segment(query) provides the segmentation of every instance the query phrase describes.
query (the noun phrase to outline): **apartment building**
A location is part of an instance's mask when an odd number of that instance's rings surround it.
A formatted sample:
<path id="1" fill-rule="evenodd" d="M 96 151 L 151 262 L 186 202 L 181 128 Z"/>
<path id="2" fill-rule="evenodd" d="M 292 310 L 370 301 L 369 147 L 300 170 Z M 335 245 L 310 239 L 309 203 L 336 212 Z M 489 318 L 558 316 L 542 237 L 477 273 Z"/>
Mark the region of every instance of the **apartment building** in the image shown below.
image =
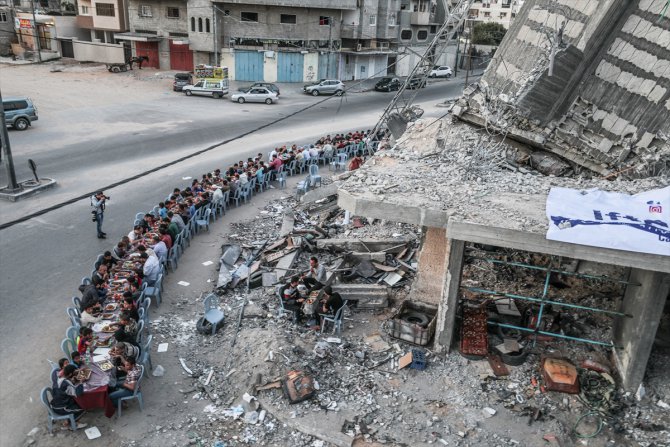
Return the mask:
<path id="1" fill-rule="evenodd" d="M 296 0 L 281 1 L 281 6 L 270 0 L 227 0 L 214 2 L 217 30 L 221 37 L 221 57 L 221 64 L 228 67 L 232 79 L 250 81 L 264 80 L 270 82 L 303 82 L 329 77 L 338 77 L 339 53 L 341 46 L 341 23 L 344 12 L 357 10 L 357 0 L 342 0 L 335 2 L 324 0 L 312 0 L 307 8 L 304 1 Z"/>
<path id="2" fill-rule="evenodd" d="M 468 20 L 475 23 L 480 22 L 496 22 L 508 29 L 522 5 L 524 1 L 516 0 L 485 0 L 473 2 L 468 15 Z"/>
<path id="3" fill-rule="evenodd" d="M 89 30 L 90 36 L 92 42 L 110 43 L 116 43 L 115 34 L 124 32 L 128 30 L 128 19 L 127 15 L 128 5 L 127 0 L 78 0 L 77 25 L 83 29 Z"/>
<path id="4" fill-rule="evenodd" d="M 192 71 L 194 65 L 193 52 L 189 45 L 189 27 L 188 6 L 186 0 L 128 0 L 128 12 L 129 32 L 115 34 L 116 39 L 128 42 L 131 46 L 133 55 L 147 57 L 148 61 L 142 65 L 166 70 Z"/>

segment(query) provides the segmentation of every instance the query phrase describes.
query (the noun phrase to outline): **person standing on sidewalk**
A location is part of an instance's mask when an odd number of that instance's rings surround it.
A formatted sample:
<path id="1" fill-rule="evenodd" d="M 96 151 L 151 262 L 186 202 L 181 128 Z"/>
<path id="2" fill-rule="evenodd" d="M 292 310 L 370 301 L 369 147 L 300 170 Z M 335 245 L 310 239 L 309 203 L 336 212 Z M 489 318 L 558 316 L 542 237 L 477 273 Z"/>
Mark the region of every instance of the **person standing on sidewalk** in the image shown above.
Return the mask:
<path id="1" fill-rule="evenodd" d="M 102 227 L 104 216 L 105 204 L 109 197 L 105 196 L 102 191 L 98 191 L 95 195 L 91 197 L 91 204 L 94 208 L 93 212 L 94 216 L 94 221 L 96 222 L 97 232 L 97 237 L 100 239 L 105 239 L 107 234 L 102 231 Z"/>

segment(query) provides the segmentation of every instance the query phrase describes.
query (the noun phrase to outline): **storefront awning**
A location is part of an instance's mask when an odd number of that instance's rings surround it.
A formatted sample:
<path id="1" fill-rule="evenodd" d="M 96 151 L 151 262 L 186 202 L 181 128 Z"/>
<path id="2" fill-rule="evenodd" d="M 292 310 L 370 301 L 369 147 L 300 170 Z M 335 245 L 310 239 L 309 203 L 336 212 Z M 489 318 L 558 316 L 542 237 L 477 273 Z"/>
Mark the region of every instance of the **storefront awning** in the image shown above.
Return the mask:
<path id="1" fill-rule="evenodd" d="M 124 33 L 117 33 L 114 35 L 116 40 L 123 40 L 143 42 L 158 42 L 162 40 L 162 37 L 157 36 L 152 34 L 141 33 L 129 32 Z"/>

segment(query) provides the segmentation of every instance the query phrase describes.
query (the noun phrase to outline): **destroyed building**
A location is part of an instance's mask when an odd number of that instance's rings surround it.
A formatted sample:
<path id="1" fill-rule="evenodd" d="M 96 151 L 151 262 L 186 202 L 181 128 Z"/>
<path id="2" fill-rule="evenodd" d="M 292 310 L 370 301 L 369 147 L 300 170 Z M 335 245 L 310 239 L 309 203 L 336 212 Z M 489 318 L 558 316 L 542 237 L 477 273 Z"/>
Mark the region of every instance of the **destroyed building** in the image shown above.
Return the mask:
<path id="1" fill-rule="evenodd" d="M 548 226 L 545 205 L 551 187 L 606 190 L 631 194 L 668 186 L 670 169 L 670 21 L 662 14 L 665 1 L 541 0 L 526 2 L 480 82 L 467 87 L 446 118 L 414 122 L 390 150 L 380 152 L 338 187 L 339 205 L 354 215 L 415 224 L 425 228 L 418 273 L 409 299 L 438 305 L 434 350 L 444 352 L 463 347 L 464 312 L 475 300 L 497 299 L 526 303 L 536 319 L 550 308 L 571 311 L 605 313 L 611 317 L 604 339 L 594 341 L 562 329 L 552 331 L 565 342 L 587 342 L 608 348 L 624 389 L 635 390 L 640 386 L 670 288 L 670 252 L 666 256 L 566 243 L 545 239 Z M 529 293 L 473 283 L 466 272 L 481 257 L 491 265 L 544 272 L 545 287 Z M 595 300 L 570 302 L 549 290 L 555 279 L 570 276 L 617 283 L 624 287 L 615 294 Z M 522 327 L 536 337 L 543 334 L 541 322 L 534 320 L 534 325 Z M 525 273 L 514 270 L 517 282 L 523 281 Z M 589 275 L 587 264 L 601 275 Z"/>

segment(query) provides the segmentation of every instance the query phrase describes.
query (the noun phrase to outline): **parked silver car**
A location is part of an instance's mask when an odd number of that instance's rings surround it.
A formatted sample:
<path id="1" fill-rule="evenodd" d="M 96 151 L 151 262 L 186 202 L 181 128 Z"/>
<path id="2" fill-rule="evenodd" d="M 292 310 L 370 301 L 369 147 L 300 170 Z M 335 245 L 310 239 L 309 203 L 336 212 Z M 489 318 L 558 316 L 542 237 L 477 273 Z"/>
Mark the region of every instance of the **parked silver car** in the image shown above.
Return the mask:
<path id="1" fill-rule="evenodd" d="M 2 101 L 6 126 L 15 128 L 17 130 L 25 130 L 31 126 L 31 122 L 38 120 L 37 110 L 32 101 L 32 100 L 26 97 L 4 97 Z"/>
<path id="2" fill-rule="evenodd" d="M 306 85 L 303 87 L 303 91 L 308 94 L 315 96 L 319 96 L 321 94 L 333 94 L 339 96 L 345 93 L 345 87 L 341 80 L 329 80 L 323 79 L 311 84 Z"/>
<path id="3" fill-rule="evenodd" d="M 231 100 L 238 103 L 242 104 L 246 102 L 256 102 L 270 104 L 278 102 L 278 97 L 276 93 L 272 92 L 264 87 L 255 87 L 242 92 L 231 95 Z"/>

